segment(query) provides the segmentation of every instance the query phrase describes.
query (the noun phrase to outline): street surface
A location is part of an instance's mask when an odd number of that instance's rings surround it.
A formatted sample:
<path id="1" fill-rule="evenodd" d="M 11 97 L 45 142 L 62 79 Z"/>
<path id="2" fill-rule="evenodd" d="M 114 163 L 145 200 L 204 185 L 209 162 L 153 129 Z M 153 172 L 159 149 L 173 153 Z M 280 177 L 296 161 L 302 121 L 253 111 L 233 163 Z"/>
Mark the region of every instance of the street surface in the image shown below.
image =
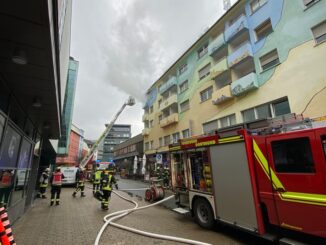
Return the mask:
<path id="1" fill-rule="evenodd" d="M 109 213 L 133 207 L 133 205 L 113 194 L 109 205 L 110 209 L 108 212 L 101 210 L 99 201 L 92 197 L 91 189 L 86 187 L 86 198 L 81 198 L 79 193 L 75 199 L 71 196 L 73 192 L 73 188 L 65 186 L 62 190 L 61 206 L 49 207 L 49 189 L 48 192 L 48 199 L 40 199 L 36 200 L 34 206 L 20 219 L 14 223 L 13 228 L 15 239 L 18 245 L 26 245 L 79 244 L 83 245 L 94 244 L 95 239 L 98 232 L 103 224 L 103 216 Z M 165 207 L 160 206 L 156 206 L 151 208 L 135 212 L 127 216 L 116 222 L 120 224 L 147 231 L 162 234 L 197 240 L 213 244 L 267 244 L 255 237 L 239 231 L 225 227 L 217 226 L 215 230 L 207 230 L 203 229 L 196 224 L 191 217 L 178 214 Z M 129 244 L 182 244 L 179 243 L 145 237 L 110 226 L 105 231 L 101 239 L 100 244 L 120 245 Z M 147 186 L 147 184 L 130 180 L 121 179 L 118 183 L 120 189 L 127 188 L 142 188 Z M 142 206 L 149 204 L 139 198 L 142 194 L 137 192 L 137 196 L 131 197 L 135 200 Z M 120 192 L 125 196 L 130 198 L 130 195 Z"/>

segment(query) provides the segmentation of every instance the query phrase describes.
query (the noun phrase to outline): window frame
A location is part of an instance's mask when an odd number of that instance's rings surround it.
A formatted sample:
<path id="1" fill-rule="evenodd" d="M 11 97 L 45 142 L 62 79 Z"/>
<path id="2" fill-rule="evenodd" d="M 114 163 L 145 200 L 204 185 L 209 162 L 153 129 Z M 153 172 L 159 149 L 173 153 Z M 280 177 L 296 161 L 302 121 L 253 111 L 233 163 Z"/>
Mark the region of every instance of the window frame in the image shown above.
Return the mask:
<path id="1" fill-rule="evenodd" d="M 260 8 L 266 4 L 268 0 L 251 0 L 249 4 L 249 8 L 250 8 L 251 15 L 258 11 Z M 253 10 L 252 6 L 252 2 L 253 3 L 256 2 L 258 3 L 258 7 L 257 8 Z M 263 1 L 263 3 L 260 2 Z"/>
<path id="2" fill-rule="evenodd" d="M 180 104 L 180 113 L 184 112 L 190 109 L 190 103 L 189 99 L 187 100 L 186 100 L 181 103 Z M 188 106 L 187 108 L 182 108 L 184 104 L 185 105 L 187 102 Z"/>
<path id="3" fill-rule="evenodd" d="M 205 89 L 201 91 L 200 92 L 200 101 L 201 103 L 206 101 L 212 98 L 212 95 L 214 91 L 213 90 L 213 85 L 210 86 Z M 207 94 L 207 97 L 203 99 L 203 95 L 204 95 Z"/>
<path id="4" fill-rule="evenodd" d="M 263 39 L 267 37 L 269 35 L 274 32 L 273 26 L 270 18 L 269 18 L 265 20 L 257 26 L 254 30 L 256 42 L 258 42 Z M 271 30 L 266 32 L 266 31 L 261 33 L 265 34 L 263 35 L 258 36 L 257 32 L 259 28 L 260 29 L 267 30 L 270 28 Z M 268 29 L 264 27 L 268 24 L 270 24 L 270 26 L 268 26 Z"/>
<path id="5" fill-rule="evenodd" d="M 260 66 L 261 68 L 261 72 L 263 72 L 276 66 L 280 64 L 279 56 L 278 53 L 277 48 L 276 48 L 272 50 L 259 57 Z M 270 59 L 272 58 L 267 56 L 271 56 L 274 52 L 276 53 L 277 57 L 273 59 Z M 266 59 L 263 63 L 262 59 Z M 270 61 L 266 62 L 266 60 L 270 60 Z"/>
<path id="6" fill-rule="evenodd" d="M 184 64 L 180 66 L 178 70 L 179 74 L 180 75 L 187 71 L 188 68 L 187 63 L 184 63 Z"/>
<path id="7" fill-rule="evenodd" d="M 182 130 L 182 136 L 183 140 L 184 138 L 189 138 L 191 136 L 190 133 L 190 129 L 184 129 L 186 130 Z M 188 136 L 186 137 L 185 136 L 185 132 L 187 132 Z"/>
<path id="8" fill-rule="evenodd" d="M 198 69 L 198 74 L 199 80 L 201 80 L 210 75 L 211 63 L 209 63 L 203 67 L 199 70 Z M 206 70 L 204 69 L 208 69 L 208 70 L 205 74 L 201 75 L 202 71 Z"/>
<path id="9" fill-rule="evenodd" d="M 186 89 L 187 91 L 189 87 L 188 80 L 189 79 L 186 80 L 179 85 L 179 93 L 182 93 L 186 91 Z"/>
<path id="10" fill-rule="evenodd" d="M 326 42 L 326 20 L 323 21 L 312 27 L 311 26 L 311 31 L 313 38 L 315 42 L 315 46 L 316 46 L 325 42 Z M 323 26 L 321 25 L 325 25 L 325 33 L 324 33 L 321 35 L 316 37 L 313 29 L 320 27 L 318 26 Z M 322 37 L 324 38 L 320 41 L 317 40 L 321 37 Z"/>
<path id="11" fill-rule="evenodd" d="M 200 47 L 197 51 L 197 58 L 198 60 L 205 56 L 208 52 L 208 42 L 206 43 Z"/>
<path id="12" fill-rule="evenodd" d="M 228 115 L 217 119 L 217 126 L 220 130 L 222 128 L 231 126 L 236 124 L 237 123 L 236 118 L 236 114 L 234 113 L 229 115 Z M 225 126 L 222 126 L 222 122 L 221 121 L 225 119 L 227 119 L 227 124 L 229 125 Z M 234 122 L 232 125 L 231 121 L 232 123 L 232 117 L 234 117 Z"/>

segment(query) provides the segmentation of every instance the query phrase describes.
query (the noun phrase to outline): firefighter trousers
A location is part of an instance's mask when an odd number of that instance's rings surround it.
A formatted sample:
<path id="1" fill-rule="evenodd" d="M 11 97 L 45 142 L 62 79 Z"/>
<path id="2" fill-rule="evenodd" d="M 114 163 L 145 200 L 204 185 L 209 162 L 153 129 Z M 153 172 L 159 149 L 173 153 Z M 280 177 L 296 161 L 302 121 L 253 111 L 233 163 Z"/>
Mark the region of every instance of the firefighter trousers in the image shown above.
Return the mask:
<path id="1" fill-rule="evenodd" d="M 107 210 L 108 210 L 109 203 L 109 199 L 111 195 L 111 190 L 102 190 L 103 193 L 101 205 L 102 209 Z"/>
<path id="2" fill-rule="evenodd" d="M 100 190 L 100 183 L 93 183 L 93 193 L 94 193 Z"/>
<path id="3" fill-rule="evenodd" d="M 84 192 L 85 186 L 84 182 L 79 182 L 76 184 L 76 188 L 73 194 L 74 197 L 77 193 L 77 192 L 81 191 L 81 196 L 83 197 L 85 196 Z"/>
<path id="4" fill-rule="evenodd" d="M 46 193 L 46 188 L 48 187 L 45 186 L 40 186 L 39 190 L 38 197 L 46 198 L 45 191 Z"/>
<path id="5" fill-rule="evenodd" d="M 51 191 L 51 200 L 50 205 L 53 205 L 55 201 L 56 205 L 59 205 L 60 204 L 60 200 L 61 186 L 52 186 Z"/>

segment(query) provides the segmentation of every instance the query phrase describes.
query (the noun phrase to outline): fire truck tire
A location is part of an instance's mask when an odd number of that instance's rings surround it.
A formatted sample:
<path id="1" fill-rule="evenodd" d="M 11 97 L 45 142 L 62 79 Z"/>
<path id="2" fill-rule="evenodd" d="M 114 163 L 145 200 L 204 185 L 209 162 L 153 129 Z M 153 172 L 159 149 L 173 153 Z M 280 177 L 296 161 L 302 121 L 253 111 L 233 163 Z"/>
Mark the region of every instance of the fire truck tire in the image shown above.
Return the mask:
<path id="1" fill-rule="evenodd" d="M 215 222 L 214 220 L 213 211 L 210 204 L 204 199 L 203 198 L 199 198 L 195 200 L 194 205 L 194 216 L 196 221 L 200 226 L 204 228 L 209 229 L 213 227 Z"/>

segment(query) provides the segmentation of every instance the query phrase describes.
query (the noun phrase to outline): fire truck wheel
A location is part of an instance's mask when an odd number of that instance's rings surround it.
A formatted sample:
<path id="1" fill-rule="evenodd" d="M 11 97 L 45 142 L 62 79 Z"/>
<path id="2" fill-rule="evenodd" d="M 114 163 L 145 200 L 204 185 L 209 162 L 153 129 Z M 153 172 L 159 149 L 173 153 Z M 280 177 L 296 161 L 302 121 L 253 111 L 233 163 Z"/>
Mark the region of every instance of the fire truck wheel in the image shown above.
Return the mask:
<path id="1" fill-rule="evenodd" d="M 209 229 L 213 227 L 214 223 L 213 211 L 210 205 L 205 199 L 201 198 L 195 200 L 194 207 L 194 214 L 196 222 L 202 227 L 205 228 Z"/>

